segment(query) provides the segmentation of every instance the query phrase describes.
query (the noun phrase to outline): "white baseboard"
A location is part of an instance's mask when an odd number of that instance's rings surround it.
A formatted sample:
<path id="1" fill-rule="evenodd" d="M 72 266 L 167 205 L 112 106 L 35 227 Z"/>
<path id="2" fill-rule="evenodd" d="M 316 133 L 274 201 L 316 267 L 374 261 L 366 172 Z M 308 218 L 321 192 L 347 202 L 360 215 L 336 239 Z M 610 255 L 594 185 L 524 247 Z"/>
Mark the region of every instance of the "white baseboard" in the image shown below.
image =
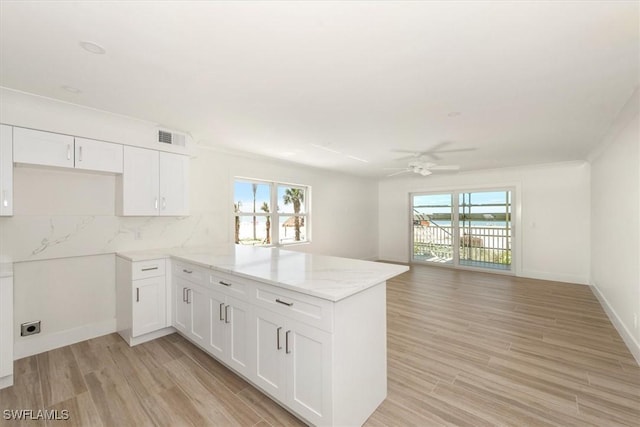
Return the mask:
<path id="1" fill-rule="evenodd" d="M 0 389 L 6 388 L 12 386 L 14 383 L 14 374 L 10 375 L 0 378 Z"/>
<path id="2" fill-rule="evenodd" d="M 33 355 L 93 338 L 116 332 L 116 318 L 105 321 L 91 324 L 61 331 L 42 336 L 34 335 L 27 337 L 15 336 L 14 347 L 14 360 L 16 360 Z"/>
<path id="3" fill-rule="evenodd" d="M 591 287 L 595 295 L 601 304 L 612 323 L 620 335 L 637 362 L 640 366 L 640 343 L 638 343 L 619 317 L 615 311 L 601 292 L 596 285 L 592 284 Z"/>

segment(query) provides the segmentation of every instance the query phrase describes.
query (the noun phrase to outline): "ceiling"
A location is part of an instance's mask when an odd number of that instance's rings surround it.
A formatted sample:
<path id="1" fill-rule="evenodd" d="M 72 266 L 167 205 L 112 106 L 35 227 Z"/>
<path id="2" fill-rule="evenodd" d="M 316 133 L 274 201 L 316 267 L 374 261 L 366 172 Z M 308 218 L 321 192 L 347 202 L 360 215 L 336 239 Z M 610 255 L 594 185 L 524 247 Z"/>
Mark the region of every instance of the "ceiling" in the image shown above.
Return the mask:
<path id="1" fill-rule="evenodd" d="M 365 176 L 385 176 L 391 172 L 383 168 L 407 166 L 397 149 L 422 151 L 435 146 L 457 152 L 443 154 L 439 164 L 457 164 L 468 170 L 585 159 L 602 138 L 639 82 L 640 1 L 474 2 L 247 2 L 57 2 L 0 2 L 0 82 L 2 86 L 152 121 L 171 129 L 190 133 L 196 142 L 227 150 L 238 150 Z M 97 43 L 107 51 L 101 55 L 90 53 L 80 47 L 81 40 Z M 72 94 L 64 86 L 81 90 Z"/>

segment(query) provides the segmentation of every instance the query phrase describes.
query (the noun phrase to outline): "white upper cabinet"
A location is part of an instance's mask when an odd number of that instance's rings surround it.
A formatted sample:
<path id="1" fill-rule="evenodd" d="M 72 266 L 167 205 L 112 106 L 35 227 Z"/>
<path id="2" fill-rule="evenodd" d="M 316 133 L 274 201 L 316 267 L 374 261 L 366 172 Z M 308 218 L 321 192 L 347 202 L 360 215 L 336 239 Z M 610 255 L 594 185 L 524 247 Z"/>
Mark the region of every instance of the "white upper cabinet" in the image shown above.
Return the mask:
<path id="1" fill-rule="evenodd" d="M 189 177 L 189 160 L 188 156 L 164 152 L 160 152 L 160 215 L 173 216 L 188 215 L 189 211 L 189 193 L 188 189 Z"/>
<path id="2" fill-rule="evenodd" d="M 159 155 L 157 151 L 153 150 L 128 146 L 124 146 L 124 165 L 122 178 L 122 208 L 120 213 L 125 216 L 154 216 L 159 214 L 159 180 L 160 176 L 159 167 Z"/>
<path id="3" fill-rule="evenodd" d="M 80 169 L 94 171 L 99 171 L 113 173 L 123 173 L 123 146 L 119 144 L 110 143 L 88 139 L 80 138 L 75 138 L 75 168 Z"/>
<path id="4" fill-rule="evenodd" d="M 73 168 L 81 170 L 114 173 L 118 174 L 123 172 L 123 145 L 82 138 L 76 138 L 72 136 L 15 127 L 13 132 L 14 162 L 19 163 L 68 168 Z"/>
<path id="5" fill-rule="evenodd" d="M 12 137 L 13 127 L 5 125 L 0 125 L 0 216 L 9 216 L 13 215 L 13 142 Z"/>
<path id="6" fill-rule="evenodd" d="M 41 165 L 74 168 L 74 138 L 71 136 L 53 133 L 15 127 L 13 132 L 14 162 Z"/>
<path id="7" fill-rule="evenodd" d="M 188 186 L 189 160 L 188 156 L 129 146 L 124 146 L 124 164 L 121 187 L 122 197 L 119 213 L 125 216 L 173 216 L 188 215 Z"/>

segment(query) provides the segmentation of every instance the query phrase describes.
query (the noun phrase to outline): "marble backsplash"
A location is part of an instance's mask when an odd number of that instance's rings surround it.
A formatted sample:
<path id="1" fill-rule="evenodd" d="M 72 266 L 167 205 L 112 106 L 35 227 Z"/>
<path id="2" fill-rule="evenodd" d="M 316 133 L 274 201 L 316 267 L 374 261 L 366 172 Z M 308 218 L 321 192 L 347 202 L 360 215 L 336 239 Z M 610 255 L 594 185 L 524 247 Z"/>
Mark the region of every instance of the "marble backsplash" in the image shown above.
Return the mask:
<path id="1" fill-rule="evenodd" d="M 9 259 L 15 262 L 111 253 L 119 251 L 145 249 L 149 248 L 203 246 L 227 241 L 226 227 L 220 227 L 220 222 L 227 220 L 213 213 L 202 213 L 186 217 L 125 217 L 92 215 L 18 216 L 0 219 L 0 251 L 5 259 Z"/>

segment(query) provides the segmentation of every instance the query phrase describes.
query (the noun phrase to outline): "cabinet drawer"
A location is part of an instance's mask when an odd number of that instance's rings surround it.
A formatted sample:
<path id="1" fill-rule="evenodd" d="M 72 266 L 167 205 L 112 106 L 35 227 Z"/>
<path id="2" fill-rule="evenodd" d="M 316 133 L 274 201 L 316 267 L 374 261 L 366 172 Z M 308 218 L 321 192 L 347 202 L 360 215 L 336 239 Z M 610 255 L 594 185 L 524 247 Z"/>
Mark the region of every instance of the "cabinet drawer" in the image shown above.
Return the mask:
<path id="1" fill-rule="evenodd" d="M 227 295 L 239 297 L 250 297 L 251 295 L 250 289 L 252 289 L 252 283 L 248 280 L 220 272 L 215 271 L 208 274 L 210 287 Z"/>
<path id="2" fill-rule="evenodd" d="M 207 273 L 207 269 L 187 263 L 180 262 L 178 261 L 174 261 L 173 264 L 172 274 L 177 277 L 188 280 L 193 283 L 201 285 L 205 285 L 207 283 L 206 278 Z"/>
<path id="3" fill-rule="evenodd" d="M 158 259 L 154 260 L 133 262 L 132 265 L 132 280 L 136 280 L 165 275 L 165 259 Z"/>
<path id="4" fill-rule="evenodd" d="M 256 284 L 255 291 L 255 303 L 260 306 L 264 307 L 293 319 L 298 320 L 307 324 L 324 330 L 331 333 L 333 329 L 333 303 L 329 301 L 296 292 L 290 291 L 273 286 L 261 284 Z"/>

